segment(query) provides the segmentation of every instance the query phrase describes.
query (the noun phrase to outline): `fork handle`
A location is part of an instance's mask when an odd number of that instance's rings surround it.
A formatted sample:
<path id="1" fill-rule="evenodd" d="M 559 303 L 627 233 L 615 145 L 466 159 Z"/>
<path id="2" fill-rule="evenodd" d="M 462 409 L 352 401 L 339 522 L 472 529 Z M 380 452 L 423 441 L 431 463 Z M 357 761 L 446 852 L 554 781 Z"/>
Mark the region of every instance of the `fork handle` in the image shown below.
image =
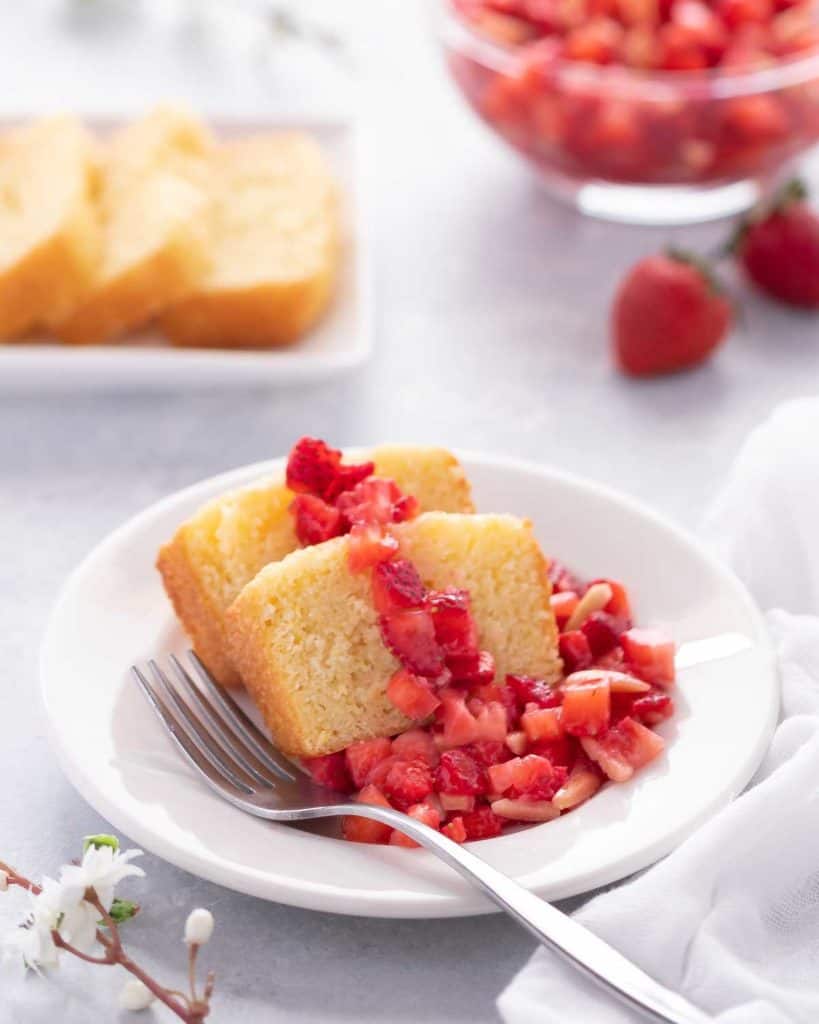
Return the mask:
<path id="1" fill-rule="evenodd" d="M 514 918 L 546 947 L 562 956 L 596 982 L 605 987 L 633 1010 L 640 1011 L 650 1020 L 671 1024 L 703 1024 L 714 1019 L 676 993 L 661 985 L 601 939 L 571 918 L 447 837 L 410 817 L 388 808 L 356 803 L 343 811 L 384 822 L 404 833 L 434 853 L 480 889 L 502 909 Z"/>

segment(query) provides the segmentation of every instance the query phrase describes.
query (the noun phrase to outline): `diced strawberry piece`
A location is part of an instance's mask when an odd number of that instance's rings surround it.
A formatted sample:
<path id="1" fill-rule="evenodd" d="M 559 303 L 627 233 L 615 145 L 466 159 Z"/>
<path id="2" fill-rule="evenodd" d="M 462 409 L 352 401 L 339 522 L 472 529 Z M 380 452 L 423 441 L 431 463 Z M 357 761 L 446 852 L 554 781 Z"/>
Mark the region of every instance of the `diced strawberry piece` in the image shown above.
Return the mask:
<path id="1" fill-rule="evenodd" d="M 379 477 L 370 477 L 357 484 L 354 488 L 339 495 L 336 504 L 343 517 L 351 524 L 363 523 L 386 526 L 394 522 L 394 514 L 395 506 L 404 496 L 393 479 Z"/>
<path id="2" fill-rule="evenodd" d="M 561 722 L 562 712 L 560 708 L 539 708 L 525 711 L 521 717 L 520 722 L 529 742 L 540 740 L 553 740 L 559 738 L 564 731 Z"/>
<path id="3" fill-rule="evenodd" d="M 579 604 L 579 597 L 577 593 L 573 591 L 565 591 L 552 594 L 550 601 L 551 609 L 555 617 L 559 630 L 564 626 Z"/>
<path id="4" fill-rule="evenodd" d="M 403 495 L 394 502 L 393 509 L 393 522 L 398 523 L 406 521 L 415 518 L 420 512 L 420 504 L 415 496 L 411 495 Z"/>
<path id="5" fill-rule="evenodd" d="M 341 460 L 341 452 L 328 446 L 324 441 L 309 437 L 302 437 L 292 448 L 288 458 L 286 473 L 286 481 L 288 488 L 298 493 L 305 493 L 332 500 L 331 495 L 337 479 Z"/>
<path id="6" fill-rule="evenodd" d="M 459 795 L 479 795 L 487 792 L 487 781 L 485 768 L 463 749 L 452 749 L 443 752 L 434 776 L 435 788 L 438 792 Z"/>
<path id="7" fill-rule="evenodd" d="M 344 793 L 351 793 L 355 788 L 348 771 L 344 751 L 302 759 L 302 763 L 317 784 Z"/>
<path id="8" fill-rule="evenodd" d="M 342 519 L 339 511 L 319 497 L 309 494 L 297 494 L 290 506 L 290 510 L 294 517 L 296 534 L 300 543 L 305 546 L 311 546 L 341 535 L 343 531 Z"/>
<path id="9" fill-rule="evenodd" d="M 598 767 L 588 760 L 585 756 L 581 755 L 576 761 L 570 772 L 567 780 L 554 796 L 553 801 L 554 805 L 562 811 L 568 810 L 582 803 L 597 792 L 604 780 Z"/>
<path id="10" fill-rule="evenodd" d="M 465 749 L 477 762 L 485 767 L 508 760 L 511 752 L 504 741 L 481 739 L 471 744 Z"/>
<path id="11" fill-rule="evenodd" d="M 399 609 L 419 607 L 424 601 L 426 590 L 415 567 L 409 560 L 399 558 L 377 564 L 372 573 L 372 587 L 374 603 L 377 611 L 383 615 Z"/>
<path id="12" fill-rule="evenodd" d="M 374 767 L 381 761 L 389 757 L 392 751 L 392 745 L 389 739 L 383 738 L 376 738 L 356 742 L 347 747 L 344 753 L 347 769 L 356 788 L 360 789 L 365 786 Z"/>
<path id="13" fill-rule="evenodd" d="M 617 646 L 621 634 L 626 627 L 625 621 L 614 617 L 605 612 L 600 611 L 593 613 L 588 617 L 580 628 L 588 643 L 593 656 L 597 658 L 607 654 Z"/>
<path id="14" fill-rule="evenodd" d="M 398 761 L 391 767 L 384 781 L 383 787 L 384 793 L 397 808 L 405 810 L 414 804 L 421 802 L 433 790 L 433 774 L 429 765 L 419 759 L 411 761 Z"/>
<path id="15" fill-rule="evenodd" d="M 667 693 L 649 693 L 636 699 L 633 703 L 630 716 L 648 725 L 655 725 L 673 715 L 674 711 L 674 704 L 672 698 Z"/>
<path id="16" fill-rule="evenodd" d="M 382 790 L 387 776 L 392 767 L 400 761 L 404 761 L 408 759 L 394 754 L 393 754 L 381 761 L 377 762 L 371 770 L 366 783 L 373 785 Z"/>
<path id="17" fill-rule="evenodd" d="M 629 668 L 626 662 L 622 647 L 618 644 L 617 646 L 606 654 L 594 660 L 594 667 L 603 670 L 626 672 Z"/>
<path id="18" fill-rule="evenodd" d="M 439 762 L 439 753 L 438 749 L 429 733 L 424 729 L 412 729 L 393 738 L 391 746 L 393 754 L 408 760 L 419 759 L 434 767 Z"/>
<path id="19" fill-rule="evenodd" d="M 404 714 L 409 718 L 420 720 L 426 718 L 440 705 L 441 701 L 433 691 L 427 679 L 417 676 L 406 669 L 399 669 L 392 676 L 387 686 L 386 693 L 391 702 Z"/>
<path id="20" fill-rule="evenodd" d="M 487 770 L 490 787 L 493 793 L 501 794 L 506 792 L 513 784 L 517 765 L 521 762 L 521 758 L 514 758 L 505 762 L 490 766 Z"/>
<path id="21" fill-rule="evenodd" d="M 501 742 L 505 739 L 507 732 L 507 717 L 505 708 L 500 702 L 489 702 L 479 709 L 475 716 L 475 741 L 496 741 Z"/>
<path id="22" fill-rule="evenodd" d="M 605 733 L 597 738 L 585 737 L 580 740 L 586 755 L 598 763 L 608 777 L 614 781 L 621 782 L 631 778 L 634 772 L 655 758 L 663 751 L 665 744 L 661 737 L 632 718 L 625 718 Z"/>
<path id="23" fill-rule="evenodd" d="M 436 678 L 445 669 L 443 652 L 436 638 L 432 614 L 423 609 L 407 609 L 380 616 L 379 622 L 382 636 L 385 644 L 405 667 L 414 674 L 430 678 Z"/>
<path id="24" fill-rule="evenodd" d="M 538 755 L 528 755 L 523 758 L 515 758 L 502 764 L 492 766 L 487 770 L 493 793 L 508 793 L 510 797 L 515 798 L 522 796 L 540 800 L 550 800 L 554 794 L 564 783 L 568 773 L 564 767 L 554 768 L 548 760 Z"/>
<path id="25" fill-rule="evenodd" d="M 533 799 L 550 800 L 554 794 L 564 783 L 568 773 L 565 768 L 555 769 L 548 760 L 538 755 L 530 754 L 516 762 L 508 762 L 515 765 L 512 776 L 512 785 L 509 789 L 509 795 L 514 798 L 524 796 Z"/>
<path id="26" fill-rule="evenodd" d="M 459 653 L 447 654 L 446 664 L 451 672 L 454 681 L 472 686 L 489 684 L 494 680 L 496 668 L 493 656 L 487 651 Z"/>
<path id="27" fill-rule="evenodd" d="M 591 679 L 564 686 L 564 695 L 562 709 L 562 724 L 565 731 L 571 734 L 581 736 L 595 736 L 605 731 L 609 727 L 610 713 L 610 690 L 608 680 L 604 674 L 595 674 Z"/>
<path id="28" fill-rule="evenodd" d="M 623 28 L 614 19 L 604 18 L 596 18 L 571 30 L 565 38 L 565 54 L 568 59 L 604 65 L 611 63 L 615 58 L 622 40 Z"/>
<path id="29" fill-rule="evenodd" d="M 499 687 L 500 692 L 499 701 L 505 707 L 507 718 L 507 730 L 514 731 L 519 727 L 519 719 L 522 706 L 513 690 L 507 684 Z"/>
<path id="30" fill-rule="evenodd" d="M 472 697 L 479 699 L 485 704 L 492 701 L 504 703 L 504 695 L 505 687 L 492 683 L 480 685 L 470 689 Z"/>
<path id="31" fill-rule="evenodd" d="M 342 830 L 345 839 L 357 842 L 376 844 L 388 843 L 392 830 L 390 826 L 372 819 L 349 815 L 342 818 Z M 364 787 L 356 798 L 357 802 L 386 807 L 391 807 L 390 803 L 376 786 L 369 785 Z"/>
<path id="32" fill-rule="evenodd" d="M 682 71 L 690 71 L 703 69 L 709 66 L 708 53 L 702 44 L 699 34 L 684 26 L 673 23 L 667 23 L 659 29 L 659 39 L 662 55 L 662 67 L 667 70 Z"/>
<path id="33" fill-rule="evenodd" d="M 647 682 L 666 687 L 672 685 L 675 679 L 675 646 L 673 641 L 659 630 L 634 628 L 624 632 L 620 639 L 627 661 L 636 675 Z"/>
<path id="34" fill-rule="evenodd" d="M 407 812 L 409 816 L 436 830 L 440 827 L 441 817 L 437 809 L 425 802 L 410 807 Z M 410 848 L 414 848 L 421 845 L 396 829 L 391 832 L 389 840 L 390 845 L 395 845 Z"/>
<path id="35" fill-rule="evenodd" d="M 552 820 L 560 815 L 560 810 L 548 799 L 518 798 L 504 798 L 493 803 L 492 810 L 496 815 L 516 821 L 535 822 L 546 822 Z"/>
<path id="36" fill-rule="evenodd" d="M 615 725 L 625 717 L 633 717 L 633 706 L 636 700 L 639 695 L 632 693 L 611 693 L 610 710 L 610 726 Z"/>
<path id="37" fill-rule="evenodd" d="M 476 801 L 476 797 L 471 795 L 463 795 L 447 793 L 439 793 L 438 795 L 443 811 L 448 812 L 468 812 L 474 809 Z"/>
<path id="38" fill-rule="evenodd" d="M 764 24 L 771 18 L 773 5 L 771 0 L 718 0 L 716 7 L 726 25 L 731 29 L 750 24 Z"/>
<path id="39" fill-rule="evenodd" d="M 324 441 L 304 436 L 294 446 L 288 459 L 286 474 L 287 487 L 298 493 L 313 495 L 329 503 L 334 501 L 342 492 L 355 486 L 373 472 L 374 466 L 372 462 L 356 465 L 341 465 L 341 451 L 330 448 Z"/>
<path id="40" fill-rule="evenodd" d="M 577 758 L 579 749 L 577 740 L 569 735 L 564 734 L 555 740 L 537 740 L 528 747 L 529 752 L 546 758 L 555 767 L 563 767 L 571 769 Z"/>
<path id="41" fill-rule="evenodd" d="M 580 630 L 573 630 L 559 635 L 559 652 L 564 664 L 565 673 L 570 673 L 580 669 L 588 668 L 592 665 L 594 660 L 589 643 L 584 633 Z"/>
<path id="42" fill-rule="evenodd" d="M 438 692 L 442 705 L 436 714 L 443 726 L 442 741 L 446 747 L 452 747 L 463 746 L 477 740 L 475 718 L 466 706 L 464 692 L 449 688 L 445 688 Z"/>
<path id="43" fill-rule="evenodd" d="M 549 565 L 548 574 L 553 590 L 558 593 L 566 591 L 572 591 L 578 594 L 582 594 L 586 589 L 579 579 L 566 568 L 563 564 L 556 560 L 552 560 Z"/>
<path id="44" fill-rule="evenodd" d="M 432 613 L 437 640 L 448 654 L 466 654 L 477 653 L 478 649 L 477 631 L 472 615 L 469 595 L 466 591 L 453 588 L 448 588 L 442 591 L 432 592 L 427 597 L 427 605 Z"/>
<path id="45" fill-rule="evenodd" d="M 506 685 L 516 697 L 520 707 L 524 706 L 529 703 L 534 703 L 543 708 L 555 707 L 560 705 L 562 697 L 559 689 L 551 686 L 542 680 L 527 676 L 515 675 L 506 675 Z"/>
<path id="46" fill-rule="evenodd" d="M 342 493 L 353 490 L 357 485 L 372 474 L 375 467 L 373 461 L 360 464 L 346 465 L 340 465 L 337 470 L 336 479 L 328 500 L 337 499 Z"/>
<path id="47" fill-rule="evenodd" d="M 490 807 L 482 807 L 474 811 L 467 813 L 461 817 L 467 840 L 476 840 L 494 837 L 500 835 L 504 824 L 503 819 L 494 814 Z"/>
<path id="48" fill-rule="evenodd" d="M 462 816 L 456 816 L 447 824 L 441 828 L 442 833 L 455 842 L 460 843 L 464 843 L 468 837 Z"/>
<path id="49" fill-rule="evenodd" d="M 391 559 L 398 550 L 398 544 L 394 537 L 384 532 L 382 527 L 372 524 L 356 523 L 352 528 L 349 535 L 348 566 L 352 573 L 358 573 L 379 563 Z"/>
<path id="50" fill-rule="evenodd" d="M 629 620 L 632 614 L 627 590 L 622 583 L 609 578 L 591 581 L 594 583 L 606 583 L 611 590 L 612 596 L 608 603 L 604 607 L 603 611 L 615 617 L 625 620 Z"/>

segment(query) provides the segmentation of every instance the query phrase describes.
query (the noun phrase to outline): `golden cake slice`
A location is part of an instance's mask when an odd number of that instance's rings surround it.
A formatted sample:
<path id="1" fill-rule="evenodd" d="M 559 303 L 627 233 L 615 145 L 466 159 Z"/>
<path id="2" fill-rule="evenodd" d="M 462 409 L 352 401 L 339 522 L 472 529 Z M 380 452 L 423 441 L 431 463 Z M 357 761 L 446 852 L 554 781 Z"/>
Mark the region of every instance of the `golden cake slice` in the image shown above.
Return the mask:
<path id="1" fill-rule="evenodd" d="M 214 201 L 214 244 L 212 268 L 195 291 L 163 314 L 161 325 L 174 345 L 203 347 L 267 347 L 291 344 L 324 313 L 332 292 L 339 255 L 339 231 L 336 186 L 318 144 L 298 132 L 254 135 L 225 145 L 218 150 L 213 161 Z"/>
<path id="2" fill-rule="evenodd" d="M 72 344 L 98 344 L 140 328 L 169 305 L 191 292 L 211 265 L 211 200 L 208 185 L 209 136 L 198 122 L 181 112 L 160 109 L 118 132 L 111 141 L 102 163 L 99 211 L 102 234 L 102 258 L 90 290 L 69 316 L 55 327 L 60 338 Z"/>
<path id="3" fill-rule="evenodd" d="M 3 138 L 0 165 L 0 339 L 15 338 L 62 319 L 91 285 L 99 257 L 99 231 L 93 205 L 96 177 L 95 150 L 91 139 L 77 118 L 63 116 L 40 120 Z"/>
<path id="4" fill-rule="evenodd" d="M 395 734 L 412 724 L 387 698 L 386 685 L 400 665 L 383 641 L 371 592 L 371 572 L 350 573 L 347 557 L 347 536 L 293 552 L 281 561 L 268 565 L 244 588 L 227 613 L 229 652 L 278 746 L 291 755 L 311 757 L 337 751 L 360 739 Z M 509 515 L 469 515 L 432 512 L 393 528 L 403 556 L 414 563 L 427 587 L 438 589 L 453 585 L 469 590 L 480 646 L 494 654 L 499 679 L 507 673 L 526 674 L 555 682 L 561 670 L 546 562 L 528 522 Z"/>
<path id="5" fill-rule="evenodd" d="M 279 560 L 299 547 L 289 507 L 294 496 L 279 476 L 248 485 L 211 500 L 178 529 L 174 537 L 160 551 L 157 563 L 166 590 L 183 625 L 193 641 L 195 649 L 219 682 L 230 687 L 242 682 L 228 657 L 225 634 L 225 611 L 242 589 L 268 563 Z M 417 497 L 422 511 L 471 512 L 473 508 L 468 480 L 454 455 L 442 448 L 394 445 L 378 447 L 370 453 L 377 475 L 393 478 L 404 493 Z"/>

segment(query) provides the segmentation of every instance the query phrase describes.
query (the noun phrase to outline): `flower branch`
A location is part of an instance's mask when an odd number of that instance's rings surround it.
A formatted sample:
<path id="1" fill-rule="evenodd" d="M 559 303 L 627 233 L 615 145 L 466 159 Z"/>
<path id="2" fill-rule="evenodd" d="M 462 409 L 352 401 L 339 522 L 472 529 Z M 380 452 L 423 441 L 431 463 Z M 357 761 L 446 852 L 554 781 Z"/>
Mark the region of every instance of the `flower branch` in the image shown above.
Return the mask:
<path id="1" fill-rule="evenodd" d="M 156 1000 L 164 1004 L 185 1024 L 201 1024 L 209 1014 L 215 979 L 212 971 L 207 973 L 201 997 L 197 995 L 196 968 L 199 949 L 211 938 L 215 921 L 209 911 L 201 908 L 192 911 L 186 922 L 184 940 L 188 946 L 189 995 L 164 987 L 125 952 L 119 926 L 140 912 L 138 904 L 114 897 L 114 887 L 127 876 L 144 876 L 142 870 L 129 862 L 142 853 L 135 849 L 120 854 L 118 841 L 112 836 L 93 836 L 85 841 L 82 861 L 62 867 L 58 880 L 47 878 L 39 885 L 0 860 L 0 893 L 16 887 L 29 893 L 30 903 L 26 916 L 3 944 L 7 954 L 19 957 L 27 968 L 40 971 L 57 965 L 60 953 L 68 954 L 88 963 L 104 966 L 120 966 L 131 975 L 120 994 L 120 1007 L 132 1010 L 144 1009 Z"/>

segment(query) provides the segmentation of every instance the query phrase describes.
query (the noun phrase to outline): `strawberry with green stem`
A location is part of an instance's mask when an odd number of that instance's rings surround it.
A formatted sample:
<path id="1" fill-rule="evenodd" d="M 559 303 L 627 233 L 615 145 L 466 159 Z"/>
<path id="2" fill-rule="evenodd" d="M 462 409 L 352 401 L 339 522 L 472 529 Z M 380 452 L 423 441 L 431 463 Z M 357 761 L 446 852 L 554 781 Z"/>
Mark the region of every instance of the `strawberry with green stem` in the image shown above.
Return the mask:
<path id="1" fill-rule="evenodd" d="M 627 375 L 638 377 L 676 372 L 699 364 L 711 356 L 727 335 L 733 318 L 732 306 L 707 263 L 685 252 L 670 248 L 665 253 L 653 255 L 636 264 L 622 283 L 616 296 L 612 312 L 613 345 L 616 364 Z"/>
<path id="2" fill-rule="evenodd" d="M 757 207 L 740 225 L 732 240 L 729 250 L 752 282 L 771 297 L 790 305 L 806 308 L 819 308 L 819 216 L 807 202 L 807 189 L 801 181 L 793 180 L 785 185 L 770 203 Z"/>

